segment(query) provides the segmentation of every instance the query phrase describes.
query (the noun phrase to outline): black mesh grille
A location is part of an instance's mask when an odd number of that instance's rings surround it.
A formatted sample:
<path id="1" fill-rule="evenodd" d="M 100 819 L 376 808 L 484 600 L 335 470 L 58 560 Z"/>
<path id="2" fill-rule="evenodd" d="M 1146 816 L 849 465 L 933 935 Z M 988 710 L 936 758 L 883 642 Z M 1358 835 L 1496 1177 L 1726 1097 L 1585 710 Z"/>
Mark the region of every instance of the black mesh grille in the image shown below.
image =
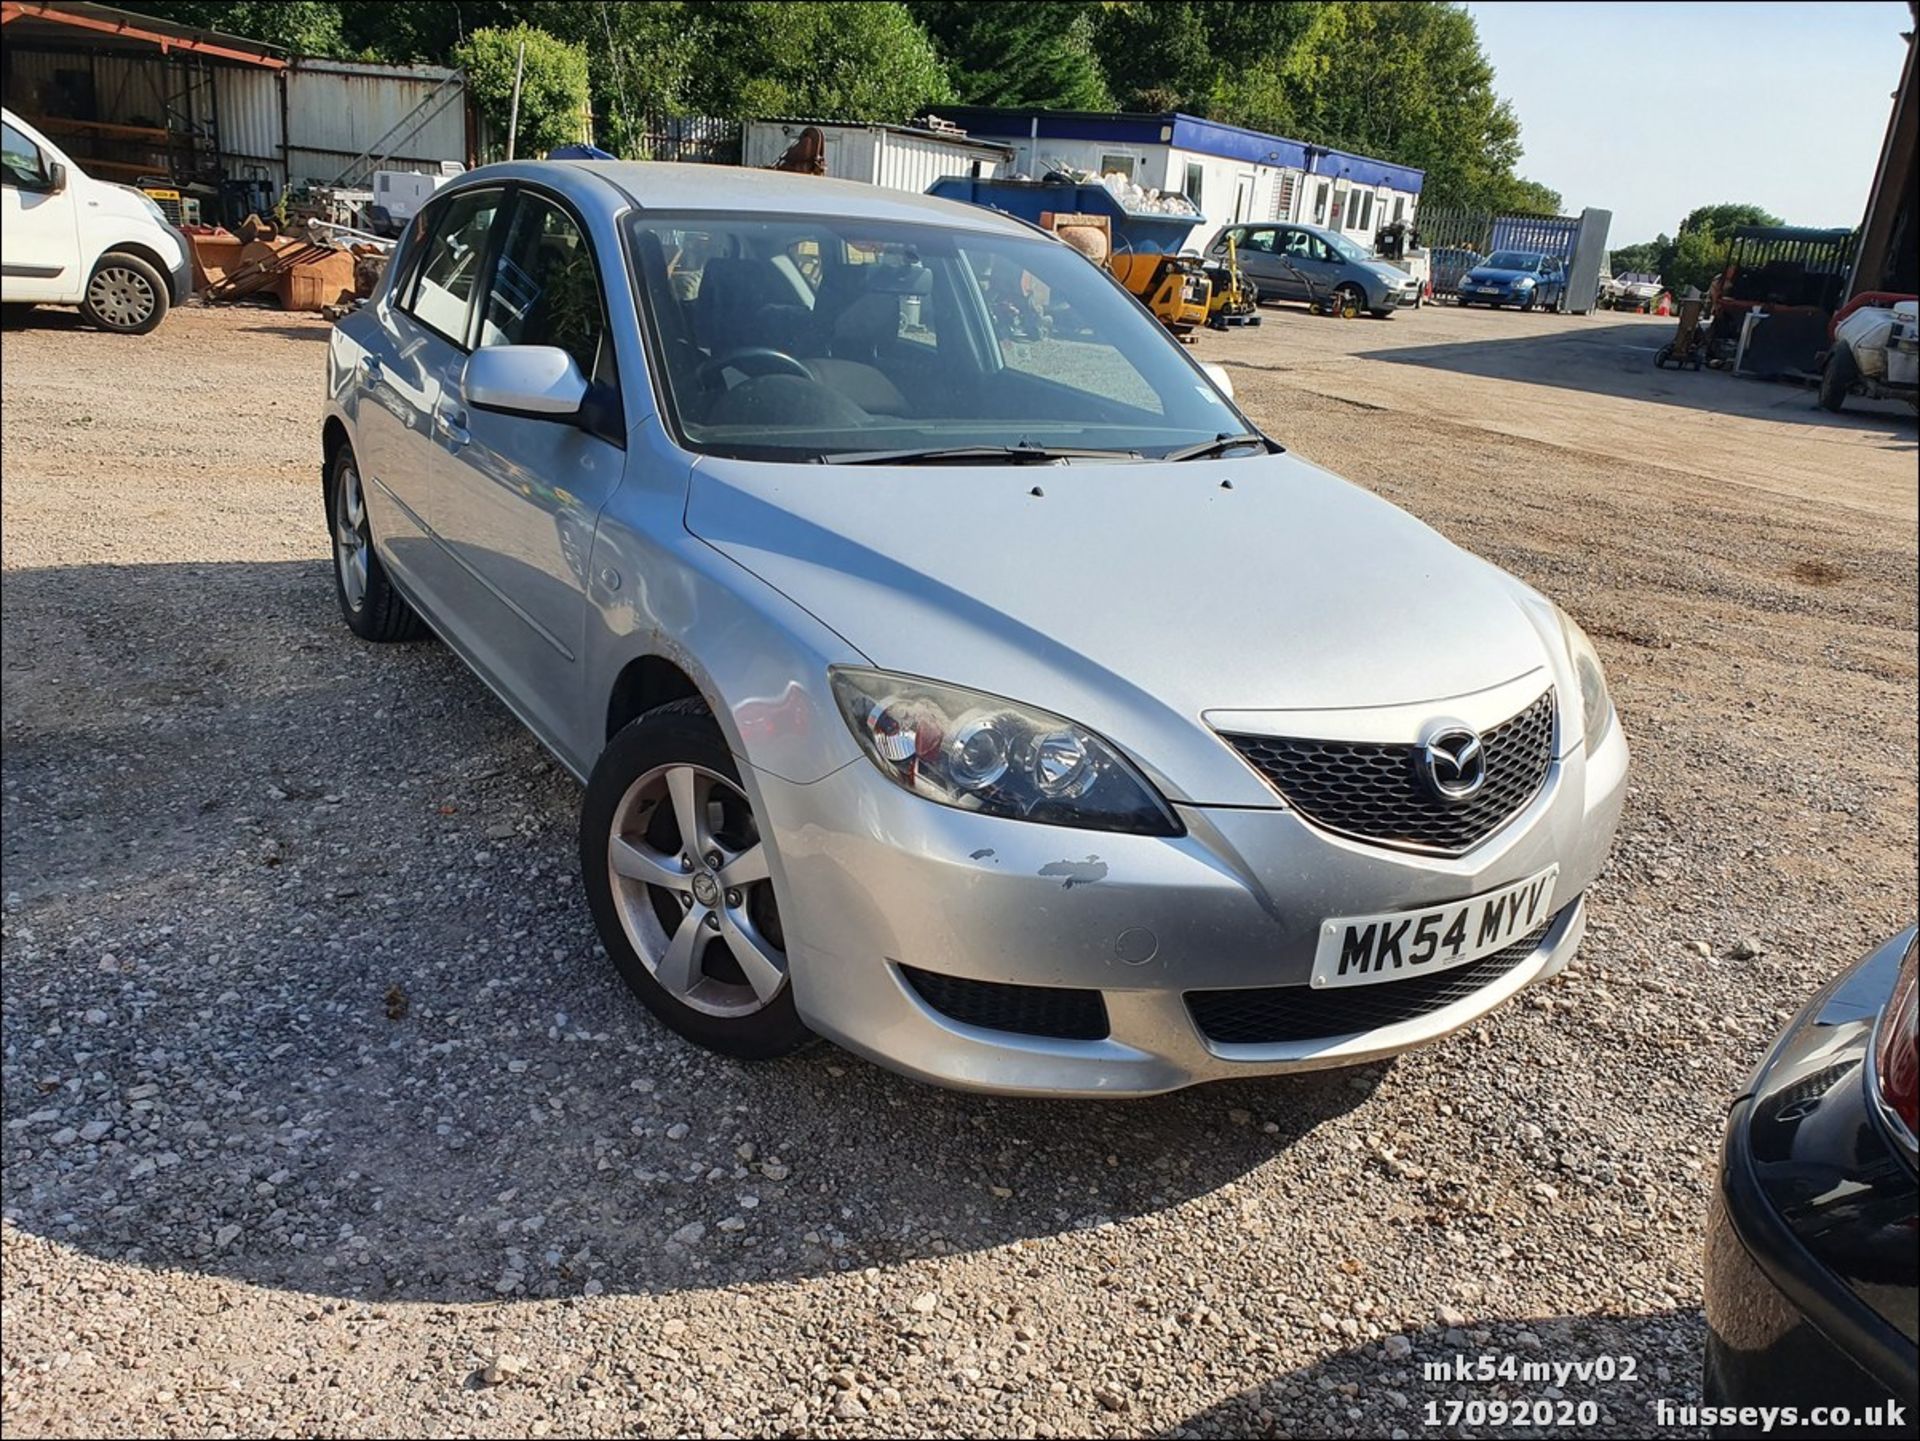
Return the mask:
<path id="1" fill-rule="evenodd" d="M 1436 797 L 1415 771 L 1415 746 L 1225 734 L 1226 738 L 1302 816 L 1331 830 L 1390 845 L 1459 852 L 1481 841 L 1518 813 L 1540 789 L 1551 765 L 1554 728 L 1554 691 L 1550 688 L 1524 711 L 1482 734 L 1487 777 L 1480 791 L 1463 802 L 1449 802 Z"/>
<path id="2" fill-rule="evenodd" d="M 1557 915 L 1520 940 L 1482 959 L 1436 973 L 1402 980 L 1318 990 L 1306 985 L 1187 992 L 1186 1001 L 1195 1022 L 1209 1040 L 1224 1044 L 1266 1044 L 1329 1038 L 1369 1031 L 1431 1013 L 1474 994 L 1513 969 L 1535 952 Z"/>
<path id="3" fill-rule="evenodd" d="M 1102 994 L 1098 990 L 1050 987 L 979 981 L 939 974 L 901 964 L 901 973 L 929 1006 L 956 1021 L 988 1029 L 1060 1039 L 1101 1039 L 1109 1035 L 1109 1024 Z"/>

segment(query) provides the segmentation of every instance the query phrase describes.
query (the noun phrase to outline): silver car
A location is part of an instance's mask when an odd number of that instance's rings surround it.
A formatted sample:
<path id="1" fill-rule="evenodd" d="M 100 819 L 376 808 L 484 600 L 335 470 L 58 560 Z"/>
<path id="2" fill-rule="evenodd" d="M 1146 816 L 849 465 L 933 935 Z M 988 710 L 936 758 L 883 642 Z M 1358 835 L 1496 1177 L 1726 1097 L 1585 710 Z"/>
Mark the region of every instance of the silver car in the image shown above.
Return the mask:
<path id="1" fill-rule="evenodd" d="M 1288 299 L 1317 303 L 1333 301 L 1352 311 L 1366 310 L 1379 319 L 1390 316 L 1396 309 L 1417 307 L 1421 300 L 1421 284 L 1407 271 L 1372 254 L 1340 232 L 1298 223 L 1256 223 L 1227 226 L 1212 240 L 1207 253 L 1214 258 L 1226 257 L 1230 238 L 1242 270 L 1253 278 L 1262 300 Z"/>
<path id="2" fill-rule="evenodd" d="M 1583 893 L 1605 863 L 1623 793 L 1628 754 L 1593 646 L 1551 602 L 1378 498 L 1283 450 L 1113 280 L 1062 243 L 993 211 L 831 180 L 707 166 L 541 161 L 483 167 L 446 186 L 408 229 L 378 293 L 332 332 L 322 441 L 340 610 L 357 636 L 392 642 L 435 630 L 585 785 L 579 842 L 587 897 L 602 942 L 637 997 L 682 1035 L 735 1057 L 772 1057 L 821 1034 L 888 1066 L 944 1084 L 1010 1093 L 1121 1095 L 1379 1058 L 1455 1030 L 1568 964 L 1584 929 Z"/>

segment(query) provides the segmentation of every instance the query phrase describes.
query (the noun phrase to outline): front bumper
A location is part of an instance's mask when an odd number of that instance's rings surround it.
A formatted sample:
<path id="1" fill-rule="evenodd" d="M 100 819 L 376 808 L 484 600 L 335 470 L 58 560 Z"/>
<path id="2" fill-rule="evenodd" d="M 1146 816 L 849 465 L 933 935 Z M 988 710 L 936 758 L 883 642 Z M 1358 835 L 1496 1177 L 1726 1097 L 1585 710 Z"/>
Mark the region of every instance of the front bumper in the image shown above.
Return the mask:
<path id="1" fill-rule="evenodd" d="M 1198 1081 L 1350 1065 L 1397 1053 L 1461 1027 L 1568 962 L 1585 928 L 1582 893 L 1606 861 L 1623 797 L 1628 752 L 1617 725 L 1592 758 L 1579 747 L 1554 763 L 1540 793 L 1507 827 L 1461 857 L 1416 855 L 1331 835 L 1284 808 L 1176 807 L 1188 833 L 1168 839 L 1034 825 L 941 807 L 900 790 L 861 759 L 809 786 L 755 773 L 760 808 L 779 840 L 776 875 L 796 1004 L 816 1031 L 887 1066 L 941 1084 L 1012 1094 L 1131 1095 L 1169 1091 Z M 1188 991 L 1306 986 L 1323 920 L 1465 899 L 1558 865 L 1555 922 L 1534 951 L 1476 992 L 1410 1019 L 1372 1029 L 1269 1044 L 1220 1044 L 1201 1033 L 1187 1005 Z M 1062 1039 L 965 1024 L 933 1008 L 901 973 L 902 966 L 968 981 L 1100 992 L 1110 1029 L 1102 1040 Z"/>
<path id="2" fill-rule="evenodd" d="M 1390 285 L 1375 293 L 1373 301 L 1374 308 L 1387 309 L 1412 308 L 1418 304 L 1421 298 L 1421 287 L 1417 281 L 1398 285 Z"/>
<path id="3" fill-rule="evenodd" d="M 1761 1063 L 1746 1094 L 1732 1106 L 1709 1223 L 1703 1291 L 1708 1330 L 1705 1401 L 1717 1407 L 1848 1406 L 1857 1420 L 1849 1435 L 1910 1435 L 1920 1364 L 1916 1348 L 1915 1173 L 1893 1146 L 1873 1112 L 1866 1077 L 1868 1037 L 1907 944 L 1909 932 L 1843 973 L 1802 1011 Z M 1906 1406 L 1908 1415 L 1896 1423 L 1888 1404 Z M 1881 1423 L 1858 1420 L 1877 1407 Z"/>
<path id="4" fill-rule="evenodd" d="M 182 304 L 192 293 L 192 252 L 191 243 L 187 235 L 176 227 L 169 225 L 168 229 L 179 248 L 179 259 L 169 267 L 170 303 L 175 306 Z"/>

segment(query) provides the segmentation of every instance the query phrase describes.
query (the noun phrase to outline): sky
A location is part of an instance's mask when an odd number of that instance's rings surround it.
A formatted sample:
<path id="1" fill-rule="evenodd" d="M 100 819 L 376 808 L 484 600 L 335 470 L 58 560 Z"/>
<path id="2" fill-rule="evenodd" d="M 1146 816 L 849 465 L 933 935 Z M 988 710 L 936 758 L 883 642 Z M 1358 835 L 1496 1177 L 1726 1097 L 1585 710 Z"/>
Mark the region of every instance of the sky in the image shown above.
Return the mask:
<path id="1" fill-rule="evenodd" d="M 1521 122 L 1524 153 L 1518 173 L 1560 191 L 1568 214 L 1589 206 L 1612 210 L 1609 244 L 1615 248 L 1674 232 L 1685 213 L 1699 205 L 1726 202 L 1756 203 L 1790 223 L 1826 228 L 1858 225 L 1879 156 L 1906 50 L 1900 34 L 1914 27 L 1913 14 L 1904 0 L 1866 0 L 1860 3 L 1525 3 L 1520 0 L 1469 0 L 1485 52 L 1496 69 L 1495 90 L 1513 103 Z"/>

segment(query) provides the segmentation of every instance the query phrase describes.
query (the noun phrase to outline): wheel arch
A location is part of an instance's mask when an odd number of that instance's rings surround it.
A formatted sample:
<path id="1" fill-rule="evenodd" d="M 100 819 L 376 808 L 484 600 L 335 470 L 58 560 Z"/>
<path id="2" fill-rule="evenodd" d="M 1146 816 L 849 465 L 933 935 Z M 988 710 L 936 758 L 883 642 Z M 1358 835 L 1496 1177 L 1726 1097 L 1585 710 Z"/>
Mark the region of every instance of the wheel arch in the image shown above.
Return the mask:
<path id="1" fill-rule="evenodd" d="M 89 283 L 94 275 L 115 253 L 139 259 L 154 268 L 165 285 L 169 280 L 174 268 L 154 250 L 137 239 L 107 244 L 94 259 L 86 274 L 86 279 Z M 167 298 L 172 299 L 170 289 Z"/>
<path id="2" fill-rule="evenodd" d="M 343 447 L 351 447 L 351 439 L 344 421 L 337 415 L 329 414 L 323 423 L 322 440 L 322 477 L 323 501 L 326 496 L 335 459 Z"/>
<path id="3" fill-rule="evenodd" d="M 644 653 L 629 659 L 615 676 L 609 689 L 606 707 L 603 741 L 609 741 L 627 724 L 660 705 L 683 699 L 702 699 L 719 715 L 719 708 L 692 675 L 671 658 L 657 653 Z"/>

